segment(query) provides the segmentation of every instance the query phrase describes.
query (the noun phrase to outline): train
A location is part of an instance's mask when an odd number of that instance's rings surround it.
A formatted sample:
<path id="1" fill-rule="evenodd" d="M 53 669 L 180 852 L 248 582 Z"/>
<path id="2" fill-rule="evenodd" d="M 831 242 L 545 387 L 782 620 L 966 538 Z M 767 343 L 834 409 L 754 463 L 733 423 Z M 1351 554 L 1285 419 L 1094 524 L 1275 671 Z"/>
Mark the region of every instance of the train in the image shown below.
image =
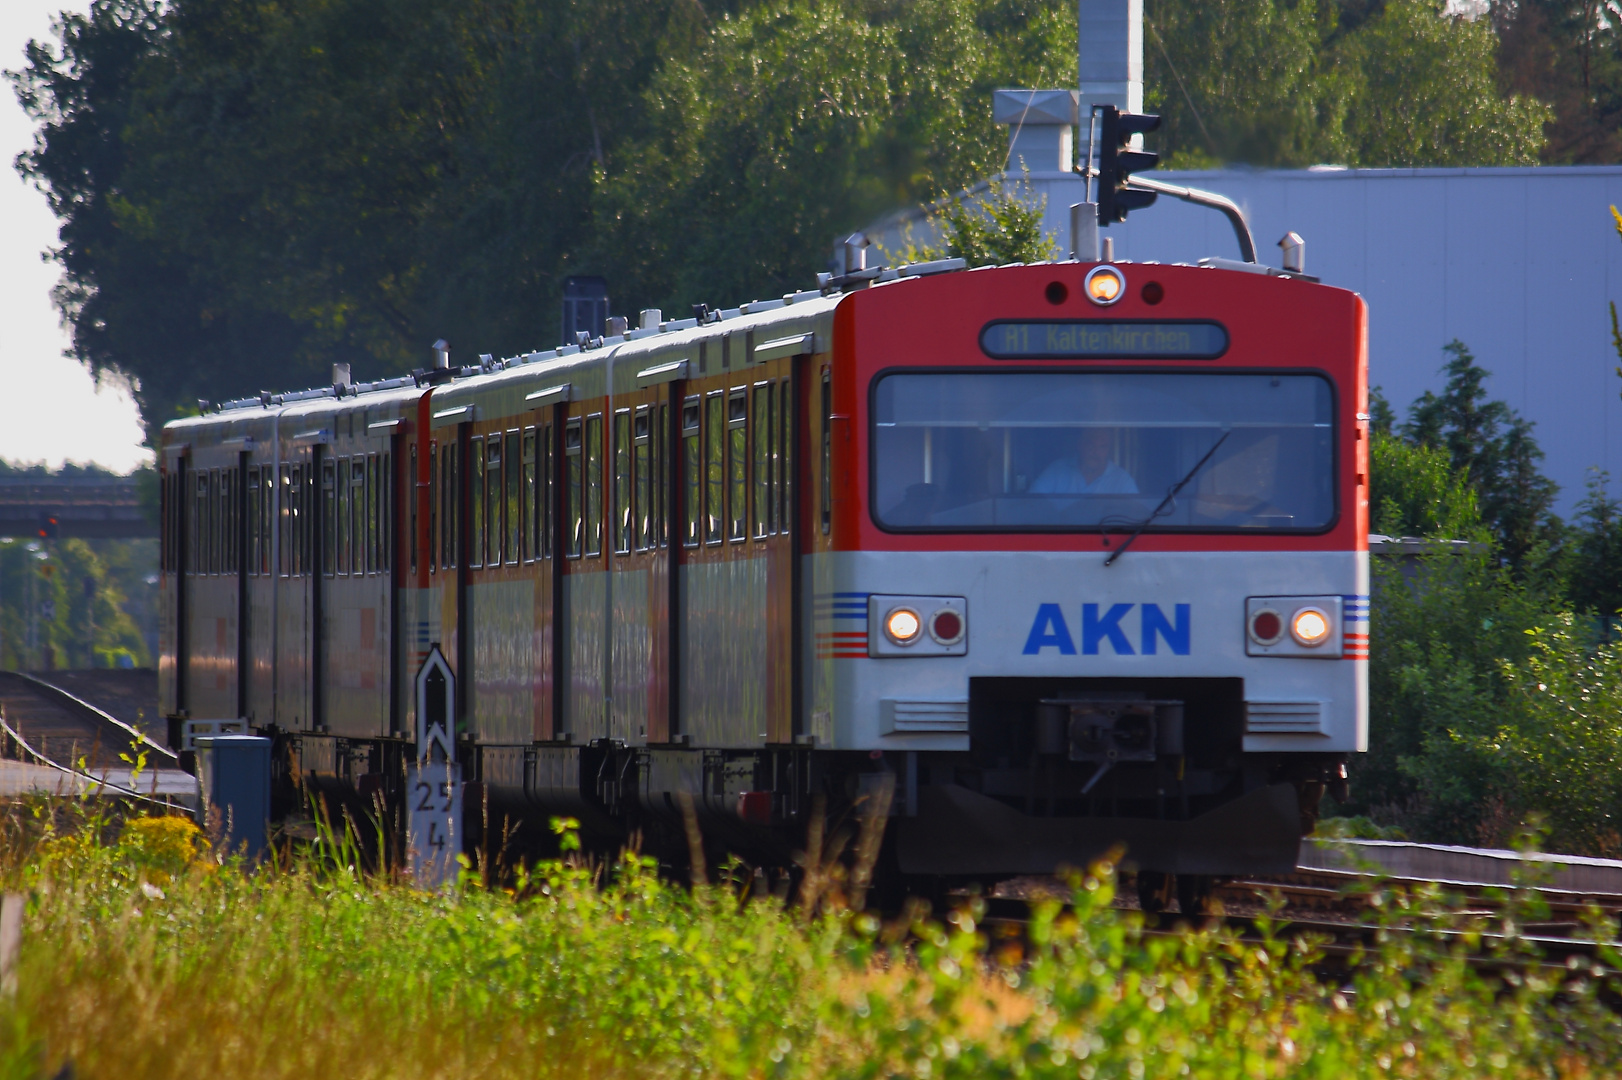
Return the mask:
<path id="1" fill-rule="evenodd" d="M 455 675 L 457 757 L 480 806 L 542 834 L 549 816 L 573 816 L 594 836 L 652 835 L 692 806 L 716 842 L 740 851 L 791 852 L 813 814 L 845 813 L 882 788 L 889 796 L 885 864 L 908 879 L 1001 878 L 1083 865 L 1116 848 L 1153 888 L 1290 869 L 1326 790 L 1345 798 L 1346 762 L 1366 749 L 1369 592 L 1367 310 L 1359 296 L 1296 271 L 1216 259 L 1188 265 L 1076 260 L 970 268 L 957 259 L 823 276 L 815 289 L 671 320 L 652 310 L 556 349 L 462 365 L 438 342 L 430 366 L 399 378 L 245 397 L 166 424 L 162 433 L 161 706 L 174 744 L 220 720 L 272 737 L 277 785 L 396 801 L 416 746 L 415 672 L 436 648 Z"/>

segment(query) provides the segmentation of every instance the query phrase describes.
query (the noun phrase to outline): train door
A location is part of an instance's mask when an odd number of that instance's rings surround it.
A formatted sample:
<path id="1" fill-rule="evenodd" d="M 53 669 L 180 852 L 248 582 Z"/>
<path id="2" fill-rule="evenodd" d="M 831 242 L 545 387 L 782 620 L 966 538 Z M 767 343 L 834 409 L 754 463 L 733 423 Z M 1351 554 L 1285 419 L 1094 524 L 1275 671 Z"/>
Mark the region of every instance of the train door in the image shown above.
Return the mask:
<path id="1" fill-rule="evenodd" d="M 525 569 L 534 584 L 534 624 L 532 686 L 532 739 L 549 740 L 555 736 L 557 714 L 556 658 L 557 636 L 554 602 L 557 595 L 556 569 L 558 440 L 557 409 L 548 407 L 538 410 L 522 432 L 522 469 L 524 532 L 522 546 Z"/>
<path id="2" fill-rule="evenodd" d="M 666 453 L 671 415 L 670 383 L 645 387 L 613 399 L 608 452 L 609 509 L 607 535 L 612 571 L 608 601 L 612 623 L 610 650 L 611 685 L 608 736 L 627 743 L 668 742 L 670 733 L 670 568 L 666 505 Z"/>
<path id="3" fill-rule="evenodd" d="M 793 647 L 796 605 L 792 494 L 795 399 L 791 356 L 754 365 L 751 335 L 739 333 L 706 343 L 700 353 L 698 377 L 685 384 L 681 404 L 680 460 L 681 547 L 678 631 L 680 728 L 700 744 L 751 745 L 791 741 L 793 734 Z"/>
<path id="4" fill-rule="evenodd" d="M 273 547 L 271 536 L 274 520 L 275 463 L 247 461 L 244 471 L 245 545 L 243 568 L 244 625 L 239 637 L 240 669 L 242 673 L 242 713 L 258 725 L 273 720 L 275 631 L 273 594 L 275 579 L 271 572 Z"/>
<path id="5" fill-rule="evenodd" d="M 508 745 L 529 743 L 535 727 L 534 674 L 536 667 L 536 585 L 532 567 L 525 566 L 525 493 L 533 487 L 533 430 L 515 417 L 478 423 L 469 437 L 468 470 L 469 547 L 466 561 L 469 584 L 464 602 L 468 662 L 460 676 L 468 685 L 469 720 L 481 742 Z"/>
<path id="6" fill-rule="evenodd" d="M 186 602 L 183 609 L 187 654 L 183 691 L 190 717 L 209 719 L 233 718 L 239 715 L 238 676 L 239 583 L 237 561 L 240 554 L 238 489 L 240 481 L 239 454 L 194 454 L 189 470 Z"/>
<path id="7" fill-rule="evenodd" d="M 274 668 L 275 723 L 289 731 L 312 730 L 318 723 L 314 678 L 319 634 L 314 623 L 319 610 L 313 588 L 316 551 L 313 534 L 318 487 L 316 473 L 319 462 L 318 446 L 293 444 L 274 468 L 272 497 L 271 566 L 275 581 L 274 614 L 276 629 Z"/>
<path id="8" fill-rule="evenodd" d="M 319 650 L 319 711 L 324 729 L 335 734 L 371 738 L 386 733 L 389 695 L 388 626 L 391 547 L 388 528 L 392 462 L 387 439 L 352 435 L 323 449 L 319 463 L 320 498 L 315 509 L 319 521 L 318 572 L 313 578 L 317 588 L 321 640 Z M 356 414 L 350 414 L 347 426 L 353 428 Z"/>
<path id="9" fill-rule="evenodd" d="M 162 464 L 161 494 L 162 498 L 161 571 L 163 600 L 160 619 L 160 708 L 165 716 L 178 718 L 189 714 L 189 637 L 188 586 L 190 557 L 187 547 L 189 524 L 190 456 L 182 449 L 166 449 Z M 179 733 L 172 732 L 170 742 L 174 742 Z"/>
<path id="10" fill-rule="evenodd" d="M 607 439 L 602 400 L 574 405 L 562 420 L 561 474 L 562 562 L 559 572 L 554 624 L 559 633 L 558 670 L 562 681 L 560 697 L 561 733 L 569 733 L 578 744 L 606 736 L 605 701 L 607 576 L 605 572 L 604 511 L 604 464 Z"/>

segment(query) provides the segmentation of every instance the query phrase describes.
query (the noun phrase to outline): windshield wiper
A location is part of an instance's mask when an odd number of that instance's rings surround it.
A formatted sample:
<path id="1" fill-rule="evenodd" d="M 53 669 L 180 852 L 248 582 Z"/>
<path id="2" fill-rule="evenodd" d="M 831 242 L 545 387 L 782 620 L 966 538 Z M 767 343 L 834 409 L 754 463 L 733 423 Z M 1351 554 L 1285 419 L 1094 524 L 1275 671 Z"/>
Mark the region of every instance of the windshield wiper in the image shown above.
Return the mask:
<path id="1" fill-rule="evenodd" d="M 1197 463 L 1175 484 L 1168 491 L 1165 497 L 1152 513 L 1142 520 L 1124 542 L 1110 554 L 1104 563 L 1106 567 L 1112 565 L 1132 544 L 1153 521 L 1164 513 L 1181 491 L 1210 459 L 1231 433 L 1231 428 L 1224 430 L 1220 437 Z"/>

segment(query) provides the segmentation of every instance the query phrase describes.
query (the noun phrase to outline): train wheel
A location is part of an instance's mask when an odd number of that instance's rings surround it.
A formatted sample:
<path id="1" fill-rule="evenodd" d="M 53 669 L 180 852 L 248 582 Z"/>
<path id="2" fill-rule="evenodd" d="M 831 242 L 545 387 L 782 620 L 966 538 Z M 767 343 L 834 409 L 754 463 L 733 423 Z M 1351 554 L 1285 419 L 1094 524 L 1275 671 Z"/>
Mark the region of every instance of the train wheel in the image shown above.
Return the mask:
<path id="1" fill-rule="evenodd" d="M 1166 911 L 1169 906 L 1173 890 L 1174 876 L 1163 872 L 1155 871 L 1139 870 L 1136 876 L 1136 882 L 1140 907 L 1145 913 L 1158 913 Z"/>
<path id="2" fill-rule="evenodd" d="M 1176 876 L 1176 890 L 1180 913 L 1190 917 L 1208 914 L 1211 895 L 1214 882 L 1212 878 L 1206 875 L 1180 874 Z"/>

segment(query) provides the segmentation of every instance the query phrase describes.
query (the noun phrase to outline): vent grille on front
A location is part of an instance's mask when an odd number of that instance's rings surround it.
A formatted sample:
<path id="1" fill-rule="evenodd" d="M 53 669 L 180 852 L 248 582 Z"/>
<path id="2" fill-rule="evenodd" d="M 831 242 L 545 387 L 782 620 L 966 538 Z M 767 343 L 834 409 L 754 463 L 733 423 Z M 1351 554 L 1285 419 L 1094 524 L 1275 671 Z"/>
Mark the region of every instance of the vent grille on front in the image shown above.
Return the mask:
<path id="1" fill-rule="evenodd" d="M 1267 702 L 1254 701 L 1246 703 L 1247 713 L 1247 734 L 1292 734 L 1323 735 L 1323 703 L 1318 701 L 1298 702 Z"/>
<path id="2" fill-rule="evenodd" d="M 943 733 L 966 734 L 968 730 L 969 706 L 967 701 L 927 701 L 882 699 L 881 704 L 881 726 L 884 733 Z"/>

